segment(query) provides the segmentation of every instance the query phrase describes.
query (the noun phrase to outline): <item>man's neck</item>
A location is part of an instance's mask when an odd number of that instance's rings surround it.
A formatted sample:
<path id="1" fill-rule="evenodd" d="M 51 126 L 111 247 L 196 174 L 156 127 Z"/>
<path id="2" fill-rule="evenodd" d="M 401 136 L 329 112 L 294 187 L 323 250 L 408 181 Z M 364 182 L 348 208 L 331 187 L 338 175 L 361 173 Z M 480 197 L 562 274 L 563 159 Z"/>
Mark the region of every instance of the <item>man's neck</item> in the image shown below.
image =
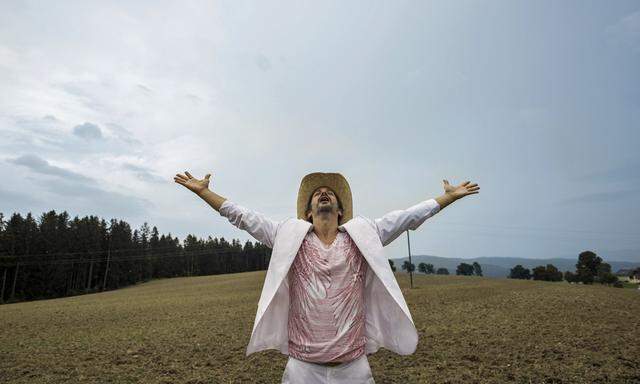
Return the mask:
<path id="1" fill-rule="evenodd" d="M 337 220 L 334 216 L 330 218 L 314 218 L 313 223 L 313 230 L 322 242 L 328 245 L 332 244 L 336 237 L 338 232 L 338 225 Z"/>

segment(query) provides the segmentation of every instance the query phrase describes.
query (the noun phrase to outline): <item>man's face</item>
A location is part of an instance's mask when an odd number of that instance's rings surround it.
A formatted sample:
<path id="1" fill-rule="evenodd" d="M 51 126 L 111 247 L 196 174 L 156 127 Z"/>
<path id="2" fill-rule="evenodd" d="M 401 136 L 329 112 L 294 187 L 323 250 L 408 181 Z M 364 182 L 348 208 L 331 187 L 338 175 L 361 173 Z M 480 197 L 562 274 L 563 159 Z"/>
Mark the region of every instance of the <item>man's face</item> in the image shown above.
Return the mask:
<path id="1" fill-rule="evenodd" d="M 307 218 L 311 219 L 312 215 L 328 215 L 335 214 L 341 217 L 342 213 L 339 207 L 338 199 L 334 192 L 329 187 L 318 187 L 311 196 L 310 206 L 311 210 L 307 212 Z"/>

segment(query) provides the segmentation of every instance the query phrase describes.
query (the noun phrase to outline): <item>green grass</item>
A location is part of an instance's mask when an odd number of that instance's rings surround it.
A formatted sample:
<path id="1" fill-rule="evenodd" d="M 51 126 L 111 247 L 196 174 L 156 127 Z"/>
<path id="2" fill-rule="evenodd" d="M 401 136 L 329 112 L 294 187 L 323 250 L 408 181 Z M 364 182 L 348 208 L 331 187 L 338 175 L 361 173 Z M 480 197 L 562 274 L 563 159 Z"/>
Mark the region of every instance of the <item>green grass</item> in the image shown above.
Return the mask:
<path id="1" fill-rule="evenodd" d="M 246 357 L 245 353 L 265 272 L 239 274 L 157 280 L 121 290 L 58 299 L 0 305 L 0 383 L 279 383 L 287 358 L 276 351 L 262 352 Z M 369 358 L 376 383 L 640 383 L 640 291 L 595 285 L 590 286 L 469 276 L 413 276 L 416 288 L 408 290 L 408 275 L 397 274 L 420 336 L 417 353 L 410 356 L 399 356 L 383 349 Z"/>

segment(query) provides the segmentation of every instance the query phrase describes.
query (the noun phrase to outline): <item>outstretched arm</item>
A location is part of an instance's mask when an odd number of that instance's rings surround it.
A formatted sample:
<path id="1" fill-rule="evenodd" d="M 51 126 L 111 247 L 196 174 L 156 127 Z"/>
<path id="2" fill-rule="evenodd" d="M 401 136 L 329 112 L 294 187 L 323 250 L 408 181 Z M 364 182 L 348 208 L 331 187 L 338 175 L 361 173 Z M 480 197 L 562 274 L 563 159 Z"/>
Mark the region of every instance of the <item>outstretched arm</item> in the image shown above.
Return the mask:
<path id="1" fill-rule="evenodd" d="M 227 219 L 235 226 L 246 231 L 256 239 L 272 249 L 275 239 L 276 233 L 279 223 L 268 218 L 262 214 L 251 210 L 228 200 L 212 191 L 208 188 L 211 174 L 207 174 L 202 180 L 195 179 L 190 173 L 185 171 L 185 175 L 177 174 L 174 180 L 196 194 Z"/>
<path id="2" fill-rule="evenodd" d="M 451 203 L 467 195 L 478 193 L 479 187 L 477 184 L 471 184 L 467 181 L 455 187 L 450 185 L 447 180 L 443 180 L 444 184 L 445 193 L 440 196 L 426 200 L 404 210 L 397 210 L 387 213 L 382 217 L 374 220 L 383 246 L 386 246 L 398 237 L 404 232 L 410 229 L 415 230 L 427 219 L 434 215 Z"/>

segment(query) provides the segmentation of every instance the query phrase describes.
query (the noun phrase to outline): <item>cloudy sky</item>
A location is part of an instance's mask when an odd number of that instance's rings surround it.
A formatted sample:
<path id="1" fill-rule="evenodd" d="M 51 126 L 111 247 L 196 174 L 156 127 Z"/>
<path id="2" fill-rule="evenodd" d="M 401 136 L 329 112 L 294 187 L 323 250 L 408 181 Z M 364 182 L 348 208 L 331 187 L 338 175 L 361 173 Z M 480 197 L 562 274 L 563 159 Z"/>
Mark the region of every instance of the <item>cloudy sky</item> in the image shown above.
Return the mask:
<path id="1" fill-rule="evenodd" d="M 636 1 L 505 1 L 267 2 L 174 2 L 2 1 L 0 9 L 0 212 L 39 215 L 50 210 L 128 220 L 136 229 L 145 221 L 167 234 L 249 238 L 172 178 L 188 169 L 196 178 L 212 172 L 212 189 L 223 196 L 279 220 L 293 215 L 300 178 L 313 171 L 342 172 L 351 183 L 355 213 L 373 217 L 443 194 L 443 178 L 455 185 L 469 179 L 482 189 L 444 209 L 411 235 L 413 253 L 453 257 L 504 256 L 543 258 L 573 256 L 588 248 L 608 260 L 640 260 L 640 2 Z M 389 246 L 391 257 L 407 253 L 404 235 Z"/>

